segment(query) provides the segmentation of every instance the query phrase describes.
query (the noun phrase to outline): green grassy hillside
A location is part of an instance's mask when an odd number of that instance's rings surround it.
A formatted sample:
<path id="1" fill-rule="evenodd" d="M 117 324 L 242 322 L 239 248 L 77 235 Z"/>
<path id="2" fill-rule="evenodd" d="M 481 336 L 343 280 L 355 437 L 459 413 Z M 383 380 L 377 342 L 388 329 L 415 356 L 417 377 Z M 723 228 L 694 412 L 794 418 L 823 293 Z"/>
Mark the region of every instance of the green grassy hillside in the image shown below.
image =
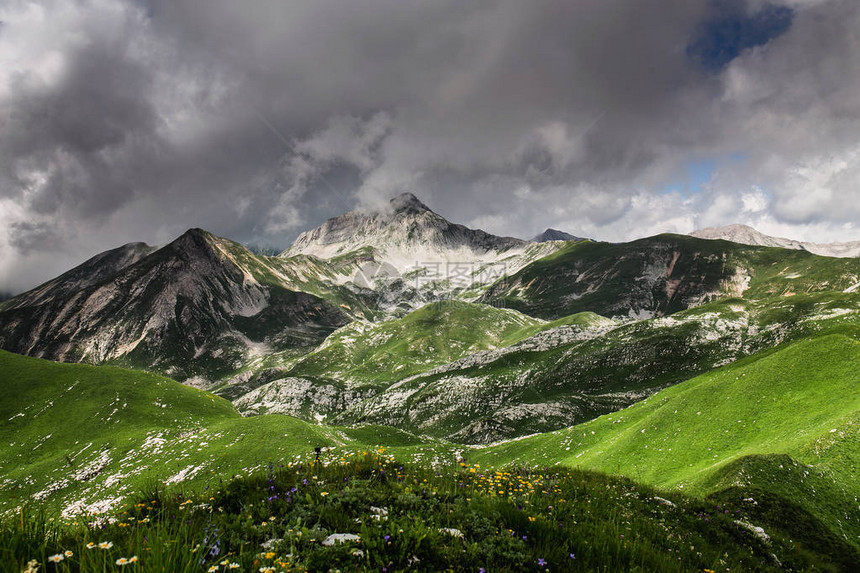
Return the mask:
<path id="1" fill-rule="evenodd" d="M 333 333 L 319 349 L 304 357 L 287 373 L 292 376 L 328 376 L 354 383 L 390 383 L 453 361 L 476 352 L 508 346 L 543 330 L 564 324 L 572 324 L 586 321 L 588 316 L 573 316 L 551 323 L 529 317 L 515 311 L 495 308 L 487 305 L 450 300 L 424 306 L 402 318 L 375 324 L 353 323 Z"/>
<path id="2" fill-rule="evenodd" d="M 376 441 L 374 428 L 343 430 L 315 425 L 278 415 L 242 418 L 227 400 L 156 375 L 104 366 L 59 364 L 0 351 L 0 384 L 4 393 L 0 408 L 0 509 L 9 509 L 27 502 L 55 507 L 67 514 L 108 509 L 124 496 L 153 480 L 195 487 L 247 473 L 270 462 L 281 462 L 312 451 L 317 446 L 349 445 L 356 447 L 387 441 L 410 447 L 419 443 L 413 437 L 393 429 L 383 429 Z M 435 452 L 432 445 L 423 451 L 430 457 Z"/>
<path id="3" fill-rule="evenodd" d="M 661 389 L 758 352 L 768 352 L 804 338 L 829 333 L 860 334 L 860 298 L 856 294 L 828 292 L 752 301 L 736 298 L 719 300 L 665 317 L 618 325 L 592 314 L 573 315 L 584 320 L 575 325 L 548 330 L 511 347 L 473 355 L 397 383 L 377 395 L 359 402 L 337 418 L 342 423 L 362 422 L 394 425 L 404 429 L 468 443 L 484 443 L 567 427 L 631 405 Z"/>
<path id="4" fill-rule="evenodd" d="M 541 560 L 563 570 L 626 570 L 779 569 L 779 563 L 797 570 L 848 571 L 860 561 L 857 499 L 860 405 L 856 390 L 860 342 L 845 335 L 831 335 L 805 341 L 758 359 L 751 358 L 665 390 L 630 408 L 566 430 L 481 449 L 432 442 L 389 427 L 331 428 L 276 415 L 241 418 L 227 401 L 158 376 L 115 368 L 60 364 L 0 352 L 0 370 L 7 395 L 0 408 L 0 509 L 35 508 L 65 517 L 64 524 L 81 513 L 106 514 L 120 520 L 94 537 L 88 528 L 23 521 L 21 515 L 0 524 L 0 560 L 18 565 L 69 549 L 77 556 L 66 564 L 76 571 L 114 570 L 114 559 L 135 554 L 153 564 L 199 563 L 192 549 L 217 528 L 222 544 L 218 559 L 260 568 L 260 543 L 274 539 L 271 550 L 287 563 L 314 571 L 352 563 L 352 551 L 325 550 L 318 542 L 332 532 L 357 532 L 365 560 L 355 562 L 358 571 L 405 565 L 418 554 L 425 568 L 474 566 L 529 571 Z M 576 466 L 623 474 L 654 486 L 681 488 L 683 493 L 665 493 L 621 479 L 581 472 L 495 469 L 509 463 Z M 162 504 L 154 510 L 122 505 L 140 492 Z M 323 455 L 328 469 L 309 466 L 314 446 L 332 446 Z M 88 553 L 86 542 L 115 541 L 114 553 Z M 367 452 L 384 451 L 369 444 L 388 445 L 395 458 L 366 459 Z M 440 528 L 457 528 L 465 537 L 448 539 Z M 374 506 L 389 512 L 389 520 L 373 519 Z M 770 541 L 757 537 L 751 526 L 764 526 Z M 212 521 L 209 504 L 225 512 Z M 687 496 L 706 493 L 712 498 L 704 501 Z M 169 495 L 152 491 L 167 485 Z M 451 462 L 465 456 L 462 468 Z M 170 519 L 183 511 L 187 520 Z M 178 546 L 160 541 L 182 539 Z"/>
<path id="5" fill-rule="evenodd" d="M 677 488 L 696 493 L 707 493 L 734 487 L 781 493 L 817 516 L 856 545 L 860 539 L 860 474 L 860 342 L 854 337 L 831 335 L 802 341 L 763 357 L 751 357 L 669 388 L 626 409 L 568 429 L 487 448 L 479 458 L 494 463 L 560 464 L 624 475 L 656 486 Z"/>

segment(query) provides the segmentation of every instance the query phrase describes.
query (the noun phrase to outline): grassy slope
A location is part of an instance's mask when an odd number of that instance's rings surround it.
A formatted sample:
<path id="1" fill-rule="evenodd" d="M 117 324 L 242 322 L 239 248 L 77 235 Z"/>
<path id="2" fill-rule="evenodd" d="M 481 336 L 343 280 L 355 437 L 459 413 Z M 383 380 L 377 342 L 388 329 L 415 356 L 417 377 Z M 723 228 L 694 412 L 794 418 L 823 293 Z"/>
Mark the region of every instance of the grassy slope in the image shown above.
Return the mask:
<path id="1" fill-rule="evenodd" d="M 738 486 L 781 492 L 820 517 L 834 530 L 843 532 L 856 544 L 860 538 L 860 513 L 854 501 L 860 496 L 860 341 L 838 334 L 802 341 L 761 358 L 751 357 L 672 387 L 626 409 L 565 430 L 499 445 L 482 451 L 480 458 L 497 464 L 512 461 L 541 464 L 556 463 L 620 474 L 661 487 L 676 487 L 702 493 Z M 787 454 L 783 459 L 763 456 L 767 454 Z M 792 459 L 806 465 L 797 470 Z"/>
<path id="2" fill-rule="evenodd" d="M 362 323 L 354 323 L 335 332 L 322 347 L 300 360 L 288 373 L 293 376 L 327 376 L 354 382 L 379 383 L 393 382 L 477 352 L 511 345 L 543 330 L 564 324 L 576 324 L 588 319 L 588 314 L 569 317 L 550 323 L 529 317 L 515 311 L 494 308 L 487 305 L 453 301 L 429 304 L 401 318 L 369 326 Z"/>
<path id="3" fill-rule="evenodd" d="M 521 571 L 634 571 L 638 572 L 733 571 L 847 571 L 860 561 L 858 554 L 838 539 L 826 538 L 811 551 L 804 551 L 778 528 L 770 528 L 771 540 L 765 542 L 737 521 L 750 518 L 742 507 L 675 494 L 662 494 L 624 479 L 577 471 L 493 472 L 474 465 L 438 470 L 401 463 L 395 458 L 375 453 L 323 458 L 323 465 L 293 464 L 232 481 L 216 491 L 177 494 L 147 490 L 113 523 L 98 529 L 17 517 L 0 522 L 0 569 L 19 572 L 30 558 L 45 562 L 48 555 L 69 551 L 73 554 L 56 569 L 47 563 L 45 572 L 96 573 L 127 570 L 164 571 L 226 571 L 225 561 L 239 571 Z M 320 542 L 333 532 L 354 534 L 360 539 L 330 546 Z M 115 566 L 117 556 L 139 557 L 138 566 Z M 86 549 L 86 543 L 113 542 L 109 549 Z"/>
<path id="4" fill-rule="evenodd" d="M 770 297 L 762 301 L 723 299 L 666 317 L 623 325 L 590 339 L 532 345 L 527 341 L 522 345 L 476 360 L 468 360 L 442 371 L 423 374 L 396 385 L 341 414 L 340 421 L 382 423 L 467 443 L 480 443 L 562 428 L 623 408 L 663 388 L 688 379 L 751 354 L 770 351 L 806 337 L 832 333 L 860 335 L 860 296 L 843 293 L 815 293 L 788 297 Z"/>
<path id="5" fill-rule="evenodd" d="M 336 305 L 352 317 L 372 318 L 379 314 L 374 307 L 374 300 L 370 293 L 360 293 L 338 284 L 339 279 L 353 274 L 358 264 L 354 261 L 322 260 L 301 255 L 285 259 L 278 256 L 266 256 L 254 254 L 241 244 L 212 235 L 222 251 L 240 267 L 262 284 L 280 287 L 284 286 L 315 295 Z M 359 259 L 362 253 L 354 253 L 355 258 Z"/>
<path id="6" fill-rule="evenodd" d="M 452 457 L 453 449 L 442 444 L 426 447 L 417 437 L 391 429 L 334 429 L 306 424 L 285 416 L 263 416 L 243 420 L 224 400 L 156 376 L 112 368 L 57 364 L 0 352 L 0 369 L 9 399 L 3 402 L 0 430 L 0 480 L 3 506 L 9 508 L 50 484 L 69 478 L 69 484 L 44 500 L 49 507 L 67 508 L 76 499 L 86 502 L 131 494 L 158 477 L 163 480 L 196 469 L 178 488 L 220 487 L 221 479 L 263 471 L 268 462 L 280 463 L 297 456 L 307 460 L 312 446 L 340 444 L 355 449 L 374 442 L 393 446 L 398 457 L 424 463 Z M 671 525 L 684 537 L 695 520 L 714 513 L 713 503 L 725 503 L 745 519 L 766 525 L 778 544 L 780 557 L 816 562 L 820 554 L 845 555 L 844 537 L 854 533 L 853 523 L 840 523 L 824 503 L 811 503 L 803 499 L 814 488 L 833 505 L 844 504 L 848 487 L 839 482 L 852 479 L 857 446 L 850 433 L 860 421 L 846 419 L 830 433 L 833 418 L 852 408 L 845 403 L 824 420 L 813 417 L 807 426 L 802 407 L 787 430 L 810 427 L 805 439 L 788 439 L 775 430 L 778 440 L 798 450 L 792 455 L 818 455 L 820 470 L 817 474 L 788 458 L 765 458 L 772 464 L 768 471 L 759 458 L 737 458 L 746 468 L 760 506 L 747 508 L 742 500 L 749 491 L 699 507 L 677 496 L 671 498 L 690 515 Z M 787 366 L 813 359 L 818 366 L 814 398 L 825 401 L 828 389 L 850 397 L 850 379 L 856 369 L 859 343 L 845 337 L 833 336 L 797 345 L 763 359 L 728 368 L 670 389 L 689 399 L 700 399 L 682 390 L 688 385 L 699 386 L 704 398 L 716 396 L 714 383 L 737 384 L 733 390 L 739 397 L 756 396 Z M 551 434 L 479 452 L 465 451 L 471 462 L 492 458 L 494 464 L 515 459 L 549 463 L 548 453 L 568 464 L 576 463 L 575 451 L 562 451 L 580 437 L 581 426 L 567 432 Z M 617 462 L 637 451 L 640 422 L 655 446 L 670 436 L 654 434 L 648 414 L 667 415 L 663 392 L 643 403 L 613 416 L 613 420 L 599 419 L 584 427 L 607 425 L 603 437 L 620 427 L 636 426 L 615 441 Z M 624 509 L 619 522 L 598 534 L 609 538 L 620 530 L 636 537 L 645 545 L 632 551 L 648 553 L 665 529 L 647 532 L 650 492 L 642 490 L 641 507 Z M 577 490 L 590 502 L 573 521 L 610 519 L 599 512 L 619 508 L 635 486 L 611 483 L 587 493 Z M 692 490 L 730 487 L 737 482 L 737 472 L 725 463 L 720 472 L 700 472 Z M 784 516 L 787 507 L 807 529 L 777 528 L 767 510 Z M 737 415 L 731 404 L 717 401 L 707 427 L 721 425 L 720 410 L 730 419 Z M 578 551 L 591 556 L 591 566 L 601 563 L 604 548 L 587 549 L 587 535 Z M 719 442 L 704 431 L 697 432 L 692 445 Z M 802 403 L 806 386 L 796 383 L 792 403 Z M 69 477 L 86 466 L 97 469 L 75 481 Z M 110 461 L 100 468 L 91 462 L 107 451 Z M 646 461 L 654 468 L 666 462 L 661 454 Z M 737 440 L 743 452 L 756 451 L 755 445 Z M 770 421 L 771 410 L 763 407 L 759 422 Z M 659 482 L 658 473 L 642 476 L 646 481 Z M 695 431 L 694 419 L 686 419 L 683 426 Z M 786 468 L 785 476 L 778 474 L 777 460 Z M 625 559 L 655 559 L 656 553 L 646 557 L 619 557 Z M 733 457 L 728 443 L 721 455 Z M 76 420 L 76 424 L 58 424 L 56 420 Z M 630 517 L 630 510 L 642 513 L 641 519 Z M 848 376 L 849 386 L 834 384 Z M 486 517 L 499 519 L 495 508 Z M 697 452 L 688 445 L 687 459 Z M 124 398 L 120 404 L 115 397 L 120 390 Z M 68 468 L 67 451 L 75 468 Z M 763 474 L 756 480 L 751 468 Z M 614 425 L 619 414 L 626 421 Z M 387 499 L 379 498 L 372 503 L 384 504 Z M 149 436 L 149 448 L 140 447 Z M 796 373 L 809 379 L 809 371 Z M 617 500 L 611 492 L 621 489 Z M 822 530 L 817 519 L 830 528 Z M 830 532 L 844 532 L 841 539 Z M 823 432 L 824 440 L 814 440 Z"/>
<path id="7" fill-rule="evenodd" d="M 65 508 L 81 501 L 81 508 L 99 500 L 123 497 L 154 478 L 195 486 L 250 471 L 272 461 L 277 462 L 310 452 L 314 447 L 347 444 L 357 447 L 386 440 L 411 448 L 418 442 L 411 436 L 388 428 L 378 433 L 381 440 L 373 440 L 374 428 L 342 430 L 313 425 L 283 415 L 242 418 L 228 401 L 153 374 L 102 366 L 60 364 L 0 351 L 0 380 L 5 396 L 0 408 L 0 508 L 11 508 L 28 498 Z M 431 456 L 435 447 L 426 448 Z"/>

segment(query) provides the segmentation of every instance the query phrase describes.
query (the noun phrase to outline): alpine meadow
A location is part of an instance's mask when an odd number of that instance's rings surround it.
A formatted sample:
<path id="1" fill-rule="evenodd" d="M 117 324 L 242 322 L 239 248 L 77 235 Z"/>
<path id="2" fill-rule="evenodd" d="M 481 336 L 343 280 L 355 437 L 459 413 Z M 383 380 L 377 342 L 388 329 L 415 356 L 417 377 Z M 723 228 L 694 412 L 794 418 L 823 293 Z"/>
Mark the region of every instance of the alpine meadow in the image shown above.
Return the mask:
<path id="1" fill-rule="evenodd" d="M 855 0 L 531 0 L 289 0 L 5 0 L 0 15 L 0 573 L 345 573 L 349 572 L 860 573 L 860 35 L 860 3 Z"/>

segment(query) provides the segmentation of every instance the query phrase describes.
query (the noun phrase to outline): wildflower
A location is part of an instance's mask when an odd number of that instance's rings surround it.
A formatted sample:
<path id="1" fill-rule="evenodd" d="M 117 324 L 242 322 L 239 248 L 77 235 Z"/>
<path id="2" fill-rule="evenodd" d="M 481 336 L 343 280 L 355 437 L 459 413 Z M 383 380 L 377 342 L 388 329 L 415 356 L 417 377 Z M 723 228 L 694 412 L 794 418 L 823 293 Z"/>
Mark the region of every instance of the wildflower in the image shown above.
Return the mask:
<path id="1" fill-rule="evenodd" d="M 113 543 L 111 542 L 102 542 L 98 544 L 98 548 L 105 550 L 111 549 L 113 547 Z"/>
<path id="2" fill-rule="evenodd" d="M 227 568 L 231 570 L 239 569 L 241 564 L 234 562 L 227 564 Z"/>
<path id="3" fill-rule="evenodd" d="M 123 557 L 120 558 L 115 561 L 116 565 L 123 566 L 127 565 L 130 561 L 127 559 Z"/>
<path id="4" fill-rule="evenodd" d="M 547 562 L 542 558 L 539 558 L 537 562 L 540 567 L 546 566 Z"/>
<path id="5" fill-rule="evenodd" d="M 208 573 L 215 573 L 218 571 L 218 567 L 217 565 L 213 565 L 208 569 Z"/>
<path id="6" fill-rule="evenodd" d="M 40 566 L 39 562 L 36 560 L 30 560 L 27 565 L 27 569 L 26 569 L 21 573 L 38 573 L 38 570 Z"/>
<path id="7" fill-rule="evenodd" d="M 574 553 L 570 553 L 569 555 L 570 559 L 575 559 L 575 555 Z"/>
<path id="8" fill-rule="evenodd" d="M 92 549 L 96 547 L 96 544 L 92 542 L 89 542 L 86 546 L 87 549 Z"/>
<path id="9" fill-rule="evenodd" d="M 324 497 L 328 495 L 328 492 L 324 491 L 319 494 Z"/>
<path id="10" fill-rule="evenodd" d="M 58 563 L 64 559 L 64 556 L 61 554 L 56 554 L 49 557 L 48 556 L 48 561 L 55 563 Z"/>
<path id="11" fill-rule="evenodd" d="M 64 556 L 67 558 L 71 558 L 74 554 L 72 551 L 68 550 L 64 552 Z"/>
<path id="12" fill-rule="evenodd" d="M 139 560 L 137 556 L 132 556 L 129 560 L 130 563 L 135 563 Z"/>

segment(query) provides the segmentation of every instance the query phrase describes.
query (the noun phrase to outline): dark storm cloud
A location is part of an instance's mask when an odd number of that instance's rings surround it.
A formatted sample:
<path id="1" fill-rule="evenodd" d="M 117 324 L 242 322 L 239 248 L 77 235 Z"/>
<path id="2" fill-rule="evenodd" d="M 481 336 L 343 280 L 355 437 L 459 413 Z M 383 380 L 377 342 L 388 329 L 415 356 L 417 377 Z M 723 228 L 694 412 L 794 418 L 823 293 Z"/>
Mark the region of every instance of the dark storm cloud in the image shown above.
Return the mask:
<path id="1" fill-rule="evenodd" d="M 152 151 L 148 146 L 157 145 L 155 111 L 146 97 L 150 92 L 150 71 L 139 64 L 127 60 L 115 45 L 89 45 L 66 55 L 69 63 L 56 85 L 48 86 L 23 76 L 11 83 L 7 103 L 14 112 L 5 123 L 4 136 L 0 145 L 5 169 L 18 184 L 4 186 L 3 193 L 19 199 L 31 188 L 24 201 L 36 213 L 53 213 L 62 207 L 68 207 L 76 214 L 84 217 L 108 214 L 126 202 L 135 189 L 128 177 L 134 174 L 135 165 Z M 33 190 L 26 179 L 40 172 L 46 179 Z"/>
<path id="2" fill-rule="evenodd" d="M 837 207 L 855 194 L 860 151 L 857 135 L 858 45 L 858 4 L 849 0 L 740 0 L 631 2 L 627 0 L 458 1 L 374 0 L 277 2 L 270 0 L 45 0 L 39 4 L 10 0 L 0 10 L 0 213 L 0 291 L 27 287 L 98 251 L 135 239 L 161 244 L 192 225 L 263 246 L 286 246 L 298 232 L 354 206 L 378 203 L 401 191 L 414 191 L 442 215 L 498 233 L 531 236 L 548 226 L 609 239 L 744 220 L 784 234 L 815 233 L 818 240 L 847 238 L 857 211 Z M 697 160 L 718 166 L 709 181 L 692 196 L 665 191 Z"/>
<path id="3" fill-rule="evenodd" d="M 55 248 L 59 238 L 57 234 L 50 225 L 43 223 L 31 223 L 23 221 L 12 223 L 9 232 L 9 244 L 14 248 L 23 254 L 28 254 L 33 251 L 49 250 Z"/>

